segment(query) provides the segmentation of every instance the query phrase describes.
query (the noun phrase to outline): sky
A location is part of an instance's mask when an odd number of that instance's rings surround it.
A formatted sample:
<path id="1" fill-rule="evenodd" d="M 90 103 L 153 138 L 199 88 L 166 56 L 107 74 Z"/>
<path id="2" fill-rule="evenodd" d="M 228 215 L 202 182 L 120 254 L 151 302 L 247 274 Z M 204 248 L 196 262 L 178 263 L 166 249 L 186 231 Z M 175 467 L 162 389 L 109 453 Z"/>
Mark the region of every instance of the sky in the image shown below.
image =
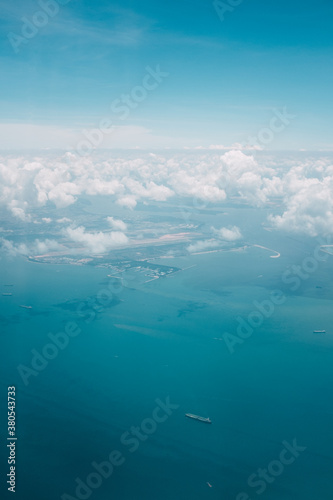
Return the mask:
<path id="1" fill-rule="evenodd" d="M 61 148 L 66 150 L 88 148 L 161 148 L 249 148 L 287 150 L 333 150 L 333 141 L 331 131 L 333 72 L 332 30 L 333 4 L 330 0 L 269 2 L 262 0 L 240 0 L 222 14 L 223 7 L 218 9 L 213 2 L 204 0 L 134 1 L 124 0 L 120 3 L 102 0 L 8 0 L 1 2 L 0 148 L 5 149 L 31 149 Z M 272 121 L 279 113 L 290 118 Z"/>

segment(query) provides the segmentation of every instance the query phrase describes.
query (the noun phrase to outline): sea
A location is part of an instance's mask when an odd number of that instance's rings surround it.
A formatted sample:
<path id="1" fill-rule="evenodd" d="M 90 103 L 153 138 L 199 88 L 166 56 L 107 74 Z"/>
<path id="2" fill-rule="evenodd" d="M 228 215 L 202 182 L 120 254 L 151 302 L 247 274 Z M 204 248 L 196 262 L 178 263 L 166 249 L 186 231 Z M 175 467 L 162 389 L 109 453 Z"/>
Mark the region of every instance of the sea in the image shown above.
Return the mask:
<path id="1" fill-rule="evenodd" d="M 167 258 L 154 258 L 154 264 L 176 266 L 180 271 L 146 283 L 123 274 L 117 286 L 107 278 L 108 271 L 103 267 L 48 264 L 29 261 L 26 257 L 2 256 L 0 277 L 1 377 L 2 480 L 5 497 L 26 500 L 90 499 L 95 500 L 254 500 L 327 500 L 333 497 L 332 471 L 333 467 L 333 385 L 332 350 L 333 344 L 332 287 L 333 255 L 318 252 L 318 242 L 313 239 L 297 239 L 265 232 L 263 236 L 242 247 Z M 16 493 L 7 491 L 5 474 L 9 472 L 7 440 L 7 387 L 16 387 Z M 213 423 L 207 424 L 186 418 L 186 412 L 209 417 Z M 52 341 L 57 334 L 61 348 Z"/>

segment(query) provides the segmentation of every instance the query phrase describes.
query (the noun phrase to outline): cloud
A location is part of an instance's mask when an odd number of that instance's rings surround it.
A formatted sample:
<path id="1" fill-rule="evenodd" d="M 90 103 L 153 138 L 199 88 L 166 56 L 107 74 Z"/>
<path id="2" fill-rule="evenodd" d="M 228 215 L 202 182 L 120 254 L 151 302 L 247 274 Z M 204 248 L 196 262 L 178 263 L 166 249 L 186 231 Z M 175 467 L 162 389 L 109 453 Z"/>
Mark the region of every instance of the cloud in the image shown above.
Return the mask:
<path id="1" fill-rule="evenodd" d="M 224 227 L 217 229 L 213 227 L 212 229 L 221 240 L 231 242 L 238 240 L 242 238 L 242 235 L 239 228 L 236 226 L 229 227 L 231 228 Z"/>
<path id="2" fill-rule="evenodd" d="M 75 228 L 68 227 L 64 231 L 64 235 L 68 237 L 71 241 L 79 244 L 78 249 L 82 252 L 90 254 L 103 254 L 108 252 L 114 248 L 126 245 L 128 244 L 128 238 L 123 232 L 117 231 L 108 233 L 98 232 L 87 232 L 83 226 Z"/>
<path id="3" fill-rule="evenodd" d="M 121 231 L 123 232 L 127 230 L 127 226 L 126 223 L 121 220 L 117 220 L 112 217 L 107 217 L 107 220 L 112 229 Z"/>
<path id="4" fill-rule="evenodd" d="M 153 181 L 142 183 L 130 178 L 123 179 L 124 184 L 136 198 L 147 198 L 151 200 L 158 201 L 165 201 L 174 194 L 172 190 L 168 187 L 163 185 L 158 185 Z"/>
<path id="5" fill-rule="evenodd" d="M 121 206 L 131 209 L 134 209 L 137 204 L 137 202 L 134 196 L 125 196 L 118 198 L 117 203 L 118 204 Z"/>
<path id="6" fill-rule="evenodd" d="M 4 238 L 0 238 L 1 249 L 2 251 L 11 256 L 24 255 L 26 256 L 30 254 L 29 253 L 28 247 L 24 244 L 15 245 L 13 242 Z"/>
<path id="7" fill-rule="evenodd" d="M 188 246 L 187 249 L 190 253 L 195 253 L 210 249 L 216 248 L 220 246 L 220 243 L 213 239 L 209 239 L 211 240 L 204 240 L 198 241 Z"/>
<path id="8" fill-rule="evenodd" d="M 57 219 L 56 222 L 60 224 L 71 222 L 71 219 L 70 219 L 66 217 L 62 217 L 64 218 Z"/>
<path id="9" fill-rule="evenodd" d="M 24 209 L 16 206 L 14 205 L 17 203 L 16 200 L 13 200 L 13 202 L 9 203 L 8 207 L 13 215 L 17 218 L 24 222 L 30 222 L 32 219 L 30 215 L 25 213 Z"/>
<path id="10" fill-rule="evenodd" d="M 290 190 L 295 190 L 286 201 L 286 209 L 281 215 L 269 216 L 269 220 L 275 228 L 289 232 L 303 233 L 313 237 L 321 235 L 326 236 L 333 233 L 333 177 L 326 177 L 322 180 L 314 179 L 303 180 L 301 184 L 297 181 L 290 185 Z"/>
<path id="11" fill-rule="evenodd" d="M 186 249 L 191 253 L 196 253 L 211 249 L 217 248 L 223 246 L 223 242 L 233 242 L 243 237 L 242 236 L 240 230 L 237 226 L 233 226 L 229 228 L 224 227 L 217 229 L 213 227 L 211 229 L 218 239 L 213 238 L 206 240 L 201 240 L 189 245 Z"/>
<path id="12" fill-rule="evenodd" d="M 22 243 L 16 244 L 12 241 L 4 238 L 0 238 L 1 249 L 11 256 L 24 255 L 24 256 L 35 255 L 39 255 L 46 254 L 52 251 L 57 251 L 64 250 L 64 247 L 54 240 L 47 239 L 43 241 L 36 239 L 33 243 L 29 244 Z"/>
<path id="13" fill-rule="evenodd" d="M 169 181 L 176 194 L 183 196 L 189 196 L 209 202 L 214 202 L 223 201 L 226 199 L 226 195 L 225 191 L 215 184 L 216 180 L 215 174 L 211 174 L 204 172 L 194 172 L 192 175 L 181 169 L 169 177 Z"/>

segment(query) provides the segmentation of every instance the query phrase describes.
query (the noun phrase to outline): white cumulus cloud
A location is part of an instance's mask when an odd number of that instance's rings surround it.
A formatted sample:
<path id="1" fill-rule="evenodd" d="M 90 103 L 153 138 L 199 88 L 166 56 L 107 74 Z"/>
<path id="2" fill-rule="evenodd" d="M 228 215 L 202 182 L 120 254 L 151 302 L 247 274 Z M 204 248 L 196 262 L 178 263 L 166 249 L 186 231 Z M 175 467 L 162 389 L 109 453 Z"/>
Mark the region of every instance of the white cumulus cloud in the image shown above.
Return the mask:
<path id="1" fill-rule="evenodd" d="M 119 219 L 118 220 L 113 218 L 114 217 L 107 217 L 107 220 L 112 229 L 116 230 L 123 231 L 123 232 L 127 230 L 127 226 L 126 223 Z"/>
<path id="2" fill-rule="evenodd" d="M 190 253 L 195 253 L 204 251 L 210 249 L 216 248 L 220 246 L 219 242 L 213 239 L 209 239 L 211 240 L 201 240 L 194 243 L 188 246 L 187 249 Z"/>
<path id="3" fill-rule="evenodd" d="M 108 252 L 114 248 L 126 245 L 129 242 L 127 237 L 122 231 L 116 231 L 108 233 L 98 232 L 87 232 L 83 226 L 75 228 L 69 227 L 64 230 L 64 233 L 71 241 L 79 244 L 80 251 L 91 254 L 103 254 Z"/>
<path id="4" fill-rule="evenodd" d="M 212 229 L 221 240 L 231 242 L 238 240 L 242 238 L 242 235 L 240 229 L 236 226 L 229 227 L 231 228 L 224 227 L 217 229 L 213 227 Z"/>
<path id="5" fill-rule="evenodd" d="M 23 243 L 15 244 L 13 241 L 2 238 L 0 240 L 1 249 L 11 256 L 22 255 L 26 256 L 41 255 L 57 251 L 64 250 L 64 247 L 54 240 L 47 239 L 42 241 L 37 238 L 33 243 L 27 244 Z"/>

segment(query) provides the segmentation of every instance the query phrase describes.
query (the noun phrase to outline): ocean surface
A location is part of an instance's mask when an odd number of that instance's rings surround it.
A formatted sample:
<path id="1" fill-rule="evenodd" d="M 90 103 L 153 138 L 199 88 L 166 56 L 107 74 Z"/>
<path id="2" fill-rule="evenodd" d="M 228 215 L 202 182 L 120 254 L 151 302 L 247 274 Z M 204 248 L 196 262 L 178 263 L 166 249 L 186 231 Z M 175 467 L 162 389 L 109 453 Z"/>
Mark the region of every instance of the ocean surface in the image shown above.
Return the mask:
<path id="1" fill-rule="evenodd" d="M 303 265 L 305 257 L 314 256 L 315 242 L 272 238 L 270 248 L 282 253 L 280 258 L 271 258 L 274 252 L 251 246 L 238 251 L 213 252 L 170 259 L 156 259 L 154 263 L 176 266 L 186 270 L 145 284 L 125 275 L 123 285 L 112 289 L 112 301 L 100 304 L 108 289 L 107 269 L 90 266 L 53 265 L 31 262 L 22 257 L 12 259 L 2 256 L 0 281 L 1 331 L 1 400 L 6 401 L 7 386 L 16 386 L 17 440 L 17 500 L 59 500 L 63 498 L 89 498 L 99 500 L 180 500 L 184 499 L 243 500 L 259 498 L 273 500 L 327 500 L 333 497 L 332 473 L 333 453 L 332 349 L 333 345 L 332 288 L 333 255 L 304 277 L 296 291 L 281 278 L 290 265 Z M 250 335 L 234 345 L 234 353 L 227 348 L 225 333 L 237 335 L 238 316 L 245 321 L 256 308 L 253 302 L 267 301 L 277 288 L 286 300 L 274 309 Z M 73 322 L 80 331 L 63 349 L 52 350 L 46 366 L 23 379 L 18 366 L 32 367 L 33 349 L 40 353 L 51 341 L 47 334 L 61 332 Z M 292 444 L 295 438 L 298 446 L 306 449 L 275 476 L 270 475 L 263 492 L 248 483 L 249 477 L 278 459 L 287 442 Z M 76 495 L 76 477 L 84 481 L 95 470 L 91 462 L 105 462 L 113 450 L 118 450 L 124 460 L 99 486 Z M 173 407 L 165 421 L 156 423 L 153 429 L 148 422 L 160 401 L 169 399 Z M 132 446 L 121 442 L 123 434 L 140 425 L 149 430 Z M 212 418 L 211 426 L 184 417 L 187 412 Z M 6 404 L 0 414 L 1 429 L 6 429 Z M 5 471 L 7 452 L 2 444 L 1 455 Z M 326 334 L 313 334 L 316 329 L 326 330 Z"/>

